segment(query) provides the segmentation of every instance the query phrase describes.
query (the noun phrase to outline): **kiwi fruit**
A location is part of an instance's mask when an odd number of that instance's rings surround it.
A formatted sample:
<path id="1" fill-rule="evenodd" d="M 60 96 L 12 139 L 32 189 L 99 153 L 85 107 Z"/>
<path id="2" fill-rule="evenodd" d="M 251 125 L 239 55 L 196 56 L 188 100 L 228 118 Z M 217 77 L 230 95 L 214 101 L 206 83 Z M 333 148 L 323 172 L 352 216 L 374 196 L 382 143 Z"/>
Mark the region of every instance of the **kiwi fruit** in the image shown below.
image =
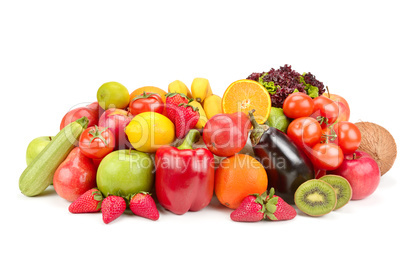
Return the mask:
<path id="1" fill-rule="evenodd" d="M 327 214 L 333 210 L 336 206 L 337 202 L 337 195 L 333 187 L 328 183 L 322 180 L 312 179 L 305 182 L 298 187 L 295 193 L 294 200 L 297 207 L 303 212 L 308 215 L 313 216 L 321 216 Z"/>
<path id="2" fill-rule="evenodd" d="M 336 193 L 337 197 L 337 202 L 336 206 L 334 210 L 338 209 L 342 207 L 348 203 L 351 199 L 352 195 L 352 189 L 350 184 L 344 177 L 336 175 L 326 175 L 320 178 L 320 180 L 322 180 L 330 184 L 334 189 Z"/>

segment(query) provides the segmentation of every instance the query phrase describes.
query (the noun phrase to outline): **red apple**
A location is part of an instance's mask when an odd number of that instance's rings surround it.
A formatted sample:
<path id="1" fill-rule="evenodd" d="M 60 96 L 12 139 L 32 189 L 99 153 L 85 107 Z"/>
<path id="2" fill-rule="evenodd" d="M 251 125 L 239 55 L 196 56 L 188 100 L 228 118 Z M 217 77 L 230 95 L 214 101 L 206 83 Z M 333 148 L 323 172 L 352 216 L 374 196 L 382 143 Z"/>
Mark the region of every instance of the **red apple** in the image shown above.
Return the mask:
<path id="1" fill-rule="evenodd" d="M 332 94 L 324 93 L 323 95 L 331 99 L 338 105 L 339 111 L 339 115 L 337 121 L 348 121 L 350 117 L 350 108 L 348 102 L 342 97 L 336 94 Z"/>
<path id="2" fill-rule="evenodd" d="M 111 130 L 115 137 L 115 149 L 125 149 L 130 147 L 130 144 L 124 130 L 125 128 L 130 122 L 133 117 L 125 110 L 116 108 L 110 108 L 105 111 L 102 115 L 99 120 L 99 127 L 107 127 Z"/>
<path id="3" fill-rule="evenodd" d="M 60 130 L 70 123 L 85 116 L 89 119 L 88 127 L 93 126 L 98 124 L 99 115 L 101 110 L 102 110 L 99 105 L 98 102 L 95 102 L 90 104 L 85 107 L 82 107 L 76 108 L 68 112 L 63 118 L 60 125 Z"/>
<path id="4" fill-rule="evenodd" d="M 91 159 L 87 157 L 80 151 L 79 147 L 75 147 L 69 154 L 56 170 L 53 178 L 53 182 L 54 188 L 58 195 L 63 198 L 71 202 L 75 201 L 75 200 L 85 192 L 90 189 L 96 187 L 96 169 Z"/>
<path id="5" fill-rule="evenodd" d="M 347 179 L 351 185 L 352 191 L 352 200 L 357 200 L 365 198 L 372 194 L 377 188 L 379 184 L 381 175 L 378 165 L 374 159 L 368 154 L 364 152 L 360 151 L 356 151 L 354 154 L 346 155 L 343 162 L 339 168 L 335 170 L 329 172 L 329 173 L 341 176 Z"/>

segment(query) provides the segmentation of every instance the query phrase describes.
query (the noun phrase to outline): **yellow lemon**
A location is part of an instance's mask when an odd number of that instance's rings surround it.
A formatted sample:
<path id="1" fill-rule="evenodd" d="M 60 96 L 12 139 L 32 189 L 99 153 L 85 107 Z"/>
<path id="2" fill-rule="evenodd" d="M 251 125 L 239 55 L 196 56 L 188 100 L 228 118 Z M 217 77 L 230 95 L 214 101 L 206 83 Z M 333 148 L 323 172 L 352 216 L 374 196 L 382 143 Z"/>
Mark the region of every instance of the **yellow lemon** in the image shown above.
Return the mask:
<path id="1" fill-rule="evenodd" d="M 161 114 L 153 112 L 145 112 L 139 114 L 135 116 L 127 126 L 125 132 L 127 135 L 130 142 L 135 149 L 139 151 L 149 153 L 153 153 L 160 147 L 164 145 L 169 145 L 174 141 L 175 137 L 175 128 L 173 123 L 165 116 Z"/>

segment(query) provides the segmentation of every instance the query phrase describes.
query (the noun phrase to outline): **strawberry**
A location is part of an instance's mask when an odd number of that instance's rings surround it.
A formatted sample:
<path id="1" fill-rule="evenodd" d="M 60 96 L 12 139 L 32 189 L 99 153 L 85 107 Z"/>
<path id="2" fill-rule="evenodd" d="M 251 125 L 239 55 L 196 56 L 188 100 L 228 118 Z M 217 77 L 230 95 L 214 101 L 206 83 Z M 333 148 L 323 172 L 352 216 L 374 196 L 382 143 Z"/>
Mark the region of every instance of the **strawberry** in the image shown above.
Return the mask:
<path id="1" fill-rule="evenodd" d="M 176 111 L 176 117 L 174 122 L 176 131 L 176 137 L 179 138 L 184 138 L 190 129 L 193 129 L 197 123 L 199 119 L 200 115 L 197 107 L 194 107 L 190 105 L 186 104 L 182 103 L 184 104 L 179 104 L 178 108 Z"/>
<path id="2" fill-rule="evenodd" d="M 282 199 L 281 197 L 274 195 L 274 190 L 275 189 L 271 188 L 269 195 L 265 191 L 262 195 L 256 194 L 247 196 L 242 202 L 238 208 L 232 212 L 230 216 L 233 221 L 253 222 L 260 221 L 264 219 L 269 219 L 274 221 L 281 220 L 288 220 L 292 219 L 297 215 L 296 210 Z"/>
<path id="3" fill-rule="evenodd" d="M 122 215 L 126 208 L 126 204 L 124 198 L 123 198 L 119 196 L 114 196 L 110 195 L 105 198 L 102 203 L 101 207 L 102 215 L 104 223 L 108 224 L 109 223 L 116 219 L 121 215 Z"/>
<path id="4" fill-rule="evenodd" d="M 260 221 L 264 219 L 264 214 L 262 211 L 264 200 L 258 195 L 248 195 L 246 198 L 245 197 L 239 207 L 230 214 L 230 216 L 233 221 L 248 222 L 255 222 Z"/>
<path id="5" fill-rule="evenodd" d="M 98 212 L 101 210 L 101 206 L 103 198 L 101 193 L 98 189 L 94 188 L 92 188 L 77 198 L 74 202 L 70 204 L 69 209 L 70 213 L 83 213 Z"/>
<path id="6" fill-rule="evenodd" d="M 166 113 L 168 118 L 174 123 L 175 121 L 176 115 L 176 111 L 179 104 L 183 103 L 188 104 L 189 102 L 189 100 L 187 96 L 181 93 L 169 93 L 167 94 L 166 95 Z"/>
<path id="7" fill-rule="evenodd" d="M 267 217 L 271 220 L 289 220 L 295 218 L 297 214 L 296 210 L 290 205 L 284 201 L 281 197 L 274 195 L 274 188 L 271 188 L 270 191 L 269 195 L 266 200 L 266 206 L 265 204 L 266 212 L 265 210 L 266 217 Z"/>
<path id="8" fill-rule="evenodd" d="M 140 192 L 140 193 L 135 194 L 130 200 L 129 206 L 132 212 L 136 215 L 149 219 L 154 220 L 158 220 L 159 218 L 159 213 L 156 207 L 156 205 L 153 199 L 149 193 L 144 192 Z"/>

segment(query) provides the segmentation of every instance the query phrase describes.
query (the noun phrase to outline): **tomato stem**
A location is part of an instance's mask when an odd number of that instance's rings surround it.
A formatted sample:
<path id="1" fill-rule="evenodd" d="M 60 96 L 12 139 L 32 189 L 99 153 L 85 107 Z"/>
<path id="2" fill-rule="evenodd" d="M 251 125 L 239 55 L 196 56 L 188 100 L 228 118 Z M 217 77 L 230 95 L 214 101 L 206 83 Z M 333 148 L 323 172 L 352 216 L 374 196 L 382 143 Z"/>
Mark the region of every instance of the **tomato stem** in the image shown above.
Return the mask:
<path id="1" fill-rule="evenodd" d="M 93 140 L 97 138 L 101 139 L 104 144 L 107 145 L 108 145 L 108 143 L 104 137 L 102 135 L 103 132 L 107 130 L 107 128 L 105 128 L 100 131 L 98 127 L 98 126 L 95 125 L 95 131 L 92 130 L 88 132 L 89 134 L 93 136 L 90 141 L 91 144 Z"/>

